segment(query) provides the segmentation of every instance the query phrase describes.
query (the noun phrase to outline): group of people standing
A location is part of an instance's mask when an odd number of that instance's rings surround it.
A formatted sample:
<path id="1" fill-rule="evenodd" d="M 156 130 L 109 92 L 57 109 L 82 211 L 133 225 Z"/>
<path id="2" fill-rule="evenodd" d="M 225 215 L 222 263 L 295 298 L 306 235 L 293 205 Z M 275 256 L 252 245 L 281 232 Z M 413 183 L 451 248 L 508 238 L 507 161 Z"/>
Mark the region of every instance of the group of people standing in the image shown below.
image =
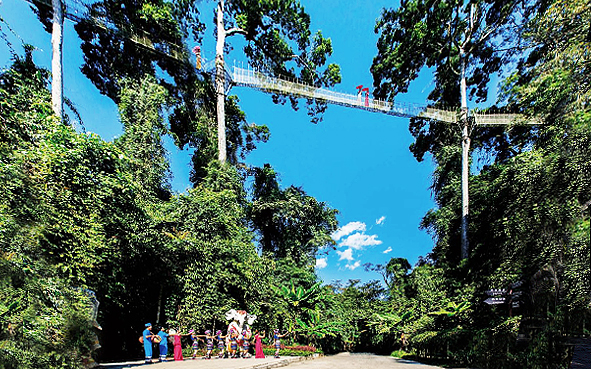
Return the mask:
<path id="1" fill-rule="evenodd" d="M 240 333 L 231 327 L 226 335 L 222 335 L 222 331 L 218 330 L 214 336 L 210 330 L 206 330 L 203 335 L 197 334 L 192 330 L 185 334 L 178 332 L 173 329 L 167 331 L 163 326 L 157 334 L 152 334 L 152 325 L 146 322 L 142 337 L 140 339 L 144 346 L 145 356 L 145 363 L 152 363 L 153 351 L 152 353 L 153 344 L 158 343 L 159 351 L 159 362 L 163 362 L 167 361 L 168 348 L 168 341 L 170 338 L 174 346 L 174 361 L 183 361 L 182 344 L 180 339 L 184 336 L 190 336 L 192 340 L 193 355 L 192 358 L 196 359 L 199 348 L 199 342 L 204 340 L 206 348 L 206 354 L 202 359 L 211 359 L 214 346 L 214 341 L 217 341 L 218 355 L 219 358 L 229 357 L 230 358 L 251 358 L 250 352 L 251 339 L 254 339 L 255 345 L 255 358 L 265 358 L 263 351 L 262 339 L 265 338 L 265 331 L 260 332 L 255 331 L 254 336 L 248 327 Z M 280 334 L 279 330 L 275 328 L 273 336 L 275 349 L 275 358 L 279 358 L 279 353 L 281 346 L 281 338 L 288 334 Z"/>
<path id="2" fill-rule="evenodd" d="M 152 328 L 151 323 L 146 323 L 142 336 L 140 340 L 143 343 L 145 355 L 145 363 L 152 363 L 153 351 L 152 353 L 153 344 L 158 343 L 159 351 L 159 361 L 163 362 L 167 361 L 168 349 L 168 341 L 170 337 L 174 347 L 174 359 L 178 361 L 183 361 L 181 338 L 183 334 L 178 333 L 172 328 L 168 333 L 163 326 L 158 334 L 153 334 L 151 330 Z"/>

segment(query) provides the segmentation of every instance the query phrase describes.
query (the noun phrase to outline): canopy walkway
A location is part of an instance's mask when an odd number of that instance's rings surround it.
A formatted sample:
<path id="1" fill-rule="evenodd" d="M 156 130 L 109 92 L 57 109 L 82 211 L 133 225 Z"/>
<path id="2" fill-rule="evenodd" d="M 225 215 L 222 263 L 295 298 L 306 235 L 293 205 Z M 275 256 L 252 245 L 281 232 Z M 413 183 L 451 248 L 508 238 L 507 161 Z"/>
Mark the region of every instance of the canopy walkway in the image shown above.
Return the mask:
<path id="1" fill-rule="evenodd" d="M 356 95 L 338 92 L 313 86 L 297 81 L 272 77 L 260 71 L 250 68 L 244 68 L 233 66 L 230 75 L 234 85 L 254 88 L 266 92 L 283 94 L 324 101 L 328 103 L 406 118 L 415 117 L 422 117 L 449 123 L 459 123 L 459 110 L 451 110 L 439 109 L 416 104 L 401 102 L 389 102 L 369 97 L 368 93 L 364 96 L 360 93 Z M 475 125 L 507 125 L 516 123 L 529 124 L 536 124 L 536 122 L 526 121 L 523 116 L 516 114 L 493 114 L 475 111 L 470 111 L 468 117 L 472 117 Z"/>
<path id="2" fill-rule="evenodd" d="M 99 1 L 95 0 L 62 0 L 65 18 L 77 23 L 84 21 L 91 21 L 94 25 L 123 39 L 129 40 L 138 46 L 146 49 L 151 52 L 163 55 L 167 57 L 175 59 L 180 62 L 185 62 L 192 57 L 185 47 L 169 42 L 160 40 L 156 43 L 152 42 L 150 34 L 147 31 L 140 29 L 134 32 L 126 31 L 128 25 L 125 25 L 111 22 L 105 17 L 101 17 L 91 16 L 90 9 Z M 35 6 L 44 6 L 50 9 L 52 8 L 52 0 L 23 0 Z"/>
<path id="3" fill-rule="evenodd" d="M 439 120 L 446 122 L 453 123 L 457 122 L 457 112 L 455 111 L 431 108 L 409 103 L 403 103 L 397 102 L 393 103 L 376 99 L 360 94 L 348 94 L 334 91 L 323 88 L 319 88 L 296 81 L 292 81 L 269 76 L 259 71 L 250 68 L 246 69 L 234 66 L 231 75 L 232 81 L 234 85 L 254 88 L 267 92 L 277 93 L 325 101 L 328 103 L 350 107 L 395 116 L 408 118 L 416 116 Z"/>
<path id="4" fill-rule="evenodd" d="M 368 89 L 364 89 L 365 94 L 360 90 L 358 94 L 350 94 L 338 92 L 305 84 L 300 81 L 269 76 L 265 73 L 249 67 L 246 69 L 235 66 L 231 69 L 226 65 L 225 69 L 227 82 L 226 91 L 233 85 L 254 88 L 262 91 L 324 101 L 328 103 L 405 118 L 420 117 L 451 123 L 459 123 L 459 109 L 452 110 L 435 108 L 413 103 L 384 101 L 370 97 Z M 61 0 L 65 8 L 64 14 L 66 18 L 76 22 L 86 19 L 108 32 L 112 32 L 150 51 L 162 54 L 181 62 L 187 62 L 193 57 L 185 47 L 163 41 L 153 43 L 149 34 L 142 30 L 132 33 L 123 31 L 126 27 L 122 25 L 113 24 L 104 17 L 91 17 L 89 11 L 97 0 Z M 508 125 L 517 123 L 524 124 L 538 124 L 538 122 L 527 120 L 522 115 L 512 114 L 494 114 L 476 111 L 469 111 L 468 115 L 473 125 L 486 126 Z M 24 0 L 30 3 L 48 7 L 52 6 L 51 0 Z M 215 70 L 211 61 L 211 69 Z"/>

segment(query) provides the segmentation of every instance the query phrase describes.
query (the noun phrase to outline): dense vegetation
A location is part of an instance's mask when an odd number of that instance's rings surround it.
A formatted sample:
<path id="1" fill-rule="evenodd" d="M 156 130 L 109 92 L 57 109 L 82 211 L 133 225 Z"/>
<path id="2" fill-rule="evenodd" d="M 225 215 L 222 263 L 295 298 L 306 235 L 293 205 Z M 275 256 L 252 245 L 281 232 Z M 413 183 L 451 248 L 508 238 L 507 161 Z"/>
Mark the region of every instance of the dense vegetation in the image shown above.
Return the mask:
<path id="1" fill-rule="evenodd" d="M 424 216 L 422 227 L 434 236 L 434 250 L 413 267 L 405 259 L 393 258 L 385 265 L 367 265 L 384 276 L 382 281 L 321 284 L 314 271 L 316 253 L 334 244 L 330 236 L 337 228 L 336 211 L 294 186 L 282 187 L 272 167 L 248 168 L 239 160 L 261 140 L 269 139 L 267 128 L 248 126 L 235 98 L 227 99 L 230 163 L 222 166 L 216 161 L 213 98 L 209 80 L 187 69 L 173 76 L 174 83 L 157 75 L 156 63 L 165 71 L 170 61 L 121 48 L 121 71 L 107 75 L 94 57 L 98 49 L 110 55 L 119 45 L 97 41 L 101 30 L 82 24 L 78 26 L 88 54 L 84 71 L 95 84 L 118 104 L 124 134 L 112 142 L 78 131 L 53 116 L 47 71 L 35 66 L 28 45 L 22 55 L 14 51 L 12 65 L 0 73 L 0 368 L 79 368 L 91 352 L 97 334 L 103 347 L 96 353 L 102 361 L 142 357 L 137 338 L 145 321 L 199 331 L 225 326 L 224 312 L 238 307 L 260 316 L 258 327 L 290 330 L 290 342 L 317 347 L 328 353 L 345 350 L 406 353 L 422 359 L 439 358 L 474 367 L 499 368 L 567 368 L 569 335 L 589 333 L 590 311 L 591 97 L 591 10 L 585 0 L 522 3 L 501 1 L 487 3 L 492 23 L 503 24 L 512 10 L 523 10 L 519 28 L 506 27 L 475 52 L 470 85 L 477 100 L 485 96 L 487 80 L 483 75 L 510 66 L 500 104 L 541 121 L 541 126 L 474 130 L 474 146 L 490 163 L 471 177 L 470 258 L 460 260 L 459 136 L 454 128 L 415 118 L 410 128 L 417 141 L 410 148 L 418 159 L 430 152 L 436 163 L 433 190 L 438 207 Z M 422 66 L 437 66 L 437 86 L 430 98 L 437 104 L 458 105 L 459 85 L 451 76 L 459 61 L 453 43 L 440 55 L 428 60 L 404 60 L 394 46 L 431 37 L 433 44 L 422 44 L 428 54 L 447 35 L 428 34 L 426 25 L 454 11 L 462 24 L 459 8 L 447 8 L 442 1 L 433 19 L 421 20 L 431 5 L 416 0 L 381 15 L 379 53 L 393 53 L 375 61 L 376 86 L 395 85 L 401 92 Z M 200 14 L 185 1 L 171 3 L 146 1 L 138 11 L 131 2 L 110 11 L 124 11 L 131 22 L 167 24 L 164 19 L 179 26 L 154 30 L 154 37 L 179 39 L 203 30 L 183 27 Z M 162 144 L 163 135 L 172 133 L 180 147 L 189 144 L 199 148 L 193 160 L 192 189 L 183 194 L 172 194 L 168 182 L 168 164 Z M 273 52 L 292 55 L 289 43 L 297 41 L 299 50 L 308 50 L 317 67 L 324 64 L 331 44 L 320 35 L 311 44 L 307 21 L 286 40 L 276 37 Z M 284 3 L 262 0 L 260 9 L 232 7 L 235 20 L 253 31 L 249 52 L 255 64 L 273 56 L 265 54 L 265 34 L 256 37 L 256 16 Z M 516 304 L 484 305 L 486 289 L 514 288 Z M 93 326 L 87 289 L 94 291 L 101 303 L 98 319 L 102 332 Z M 501 38 L 514 46 L 497 61 L 492 50 Z M 335 67 L 326 69 L 327 80 L 336 81 Z M 142 68 L 126 68 L 140 59 Z M 385 73 L 392 67 L 406 75 Z"/>

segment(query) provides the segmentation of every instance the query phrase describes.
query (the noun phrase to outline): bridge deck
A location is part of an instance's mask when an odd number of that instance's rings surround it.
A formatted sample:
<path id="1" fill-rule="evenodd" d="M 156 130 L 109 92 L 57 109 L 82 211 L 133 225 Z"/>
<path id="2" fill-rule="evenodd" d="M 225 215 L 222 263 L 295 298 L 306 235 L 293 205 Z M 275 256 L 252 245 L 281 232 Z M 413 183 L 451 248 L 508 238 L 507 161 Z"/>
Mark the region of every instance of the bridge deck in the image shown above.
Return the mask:
<path id="1" fill-rule="evenodd" d="M 322 100 L 334 104 L 380 113 L 407 118 L 417 116 L 453 123 L 457 122 L 457 113 L 453 111 L 431 108 L 415 104 L 396 102 L 392 103 L 360 95 L 348 94 L 329 90 L 312 86 L 295 81 L 291 81 L 272 77 L 258 71 L 250 69 L 245 69 L 234 66 L 232 73 L 232 80 L 235 85 L 251 87 L 265 91 L 292 95 L 312 99 Z"/>

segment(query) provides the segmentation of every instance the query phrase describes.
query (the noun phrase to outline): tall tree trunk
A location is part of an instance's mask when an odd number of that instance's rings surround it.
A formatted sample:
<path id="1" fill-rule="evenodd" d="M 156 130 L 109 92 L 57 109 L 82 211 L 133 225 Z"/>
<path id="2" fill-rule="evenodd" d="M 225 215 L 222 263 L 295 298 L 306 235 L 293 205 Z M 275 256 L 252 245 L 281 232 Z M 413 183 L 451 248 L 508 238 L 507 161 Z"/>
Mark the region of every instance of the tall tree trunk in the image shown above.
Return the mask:
<path id="1" fill-rule="evenodd" d="M 63 76 L 62 65 L 63 27 L 63 15 L 62 0 L 52 0 L 53 14 L 52 41 L 53 56 L 52 57 L 52 107 L 55 114 L 61 119 L 63 116 Z"/>
<path id="2" fill-rule="evenodd" d="M 162 284 L 161 283 L 158 298 L 158 304 L 157 311 L 156 324 L 159 324 L 160 322 L 161 308 L 162 303 L 163 289 L 164 285 Z"/>
<path id="3" fill-rule="evenodd" d="M 466 56 L 462 48 L 460 51 L 461 74 L 460 78 L 461 100 L 461 113 L 460 120 L 462 127 L 462 169 L 461 182 L 462 204 L 461 233 L 461 259 L 467 259 L 469 254 L 468 225 L 469 209 L 469 153 L 471 141 L 469 133 L 467 97 L 467 89 L 465 72 L 466 68 Z"/>
<path id="4" fill-rule="evenodd" d="M 220 0 L 218 4 L 217 13 L 217 32 L 216 55 L 216 72 L 215 81 L 217 110 L 218 142 L 218 158 L 221 164 L 226 162 L 227 153 L 226 152 L 226 136 L 225 113 L 225 85 L 224 52 L 226 33 L 224 25 L 224 0 Z"/>

